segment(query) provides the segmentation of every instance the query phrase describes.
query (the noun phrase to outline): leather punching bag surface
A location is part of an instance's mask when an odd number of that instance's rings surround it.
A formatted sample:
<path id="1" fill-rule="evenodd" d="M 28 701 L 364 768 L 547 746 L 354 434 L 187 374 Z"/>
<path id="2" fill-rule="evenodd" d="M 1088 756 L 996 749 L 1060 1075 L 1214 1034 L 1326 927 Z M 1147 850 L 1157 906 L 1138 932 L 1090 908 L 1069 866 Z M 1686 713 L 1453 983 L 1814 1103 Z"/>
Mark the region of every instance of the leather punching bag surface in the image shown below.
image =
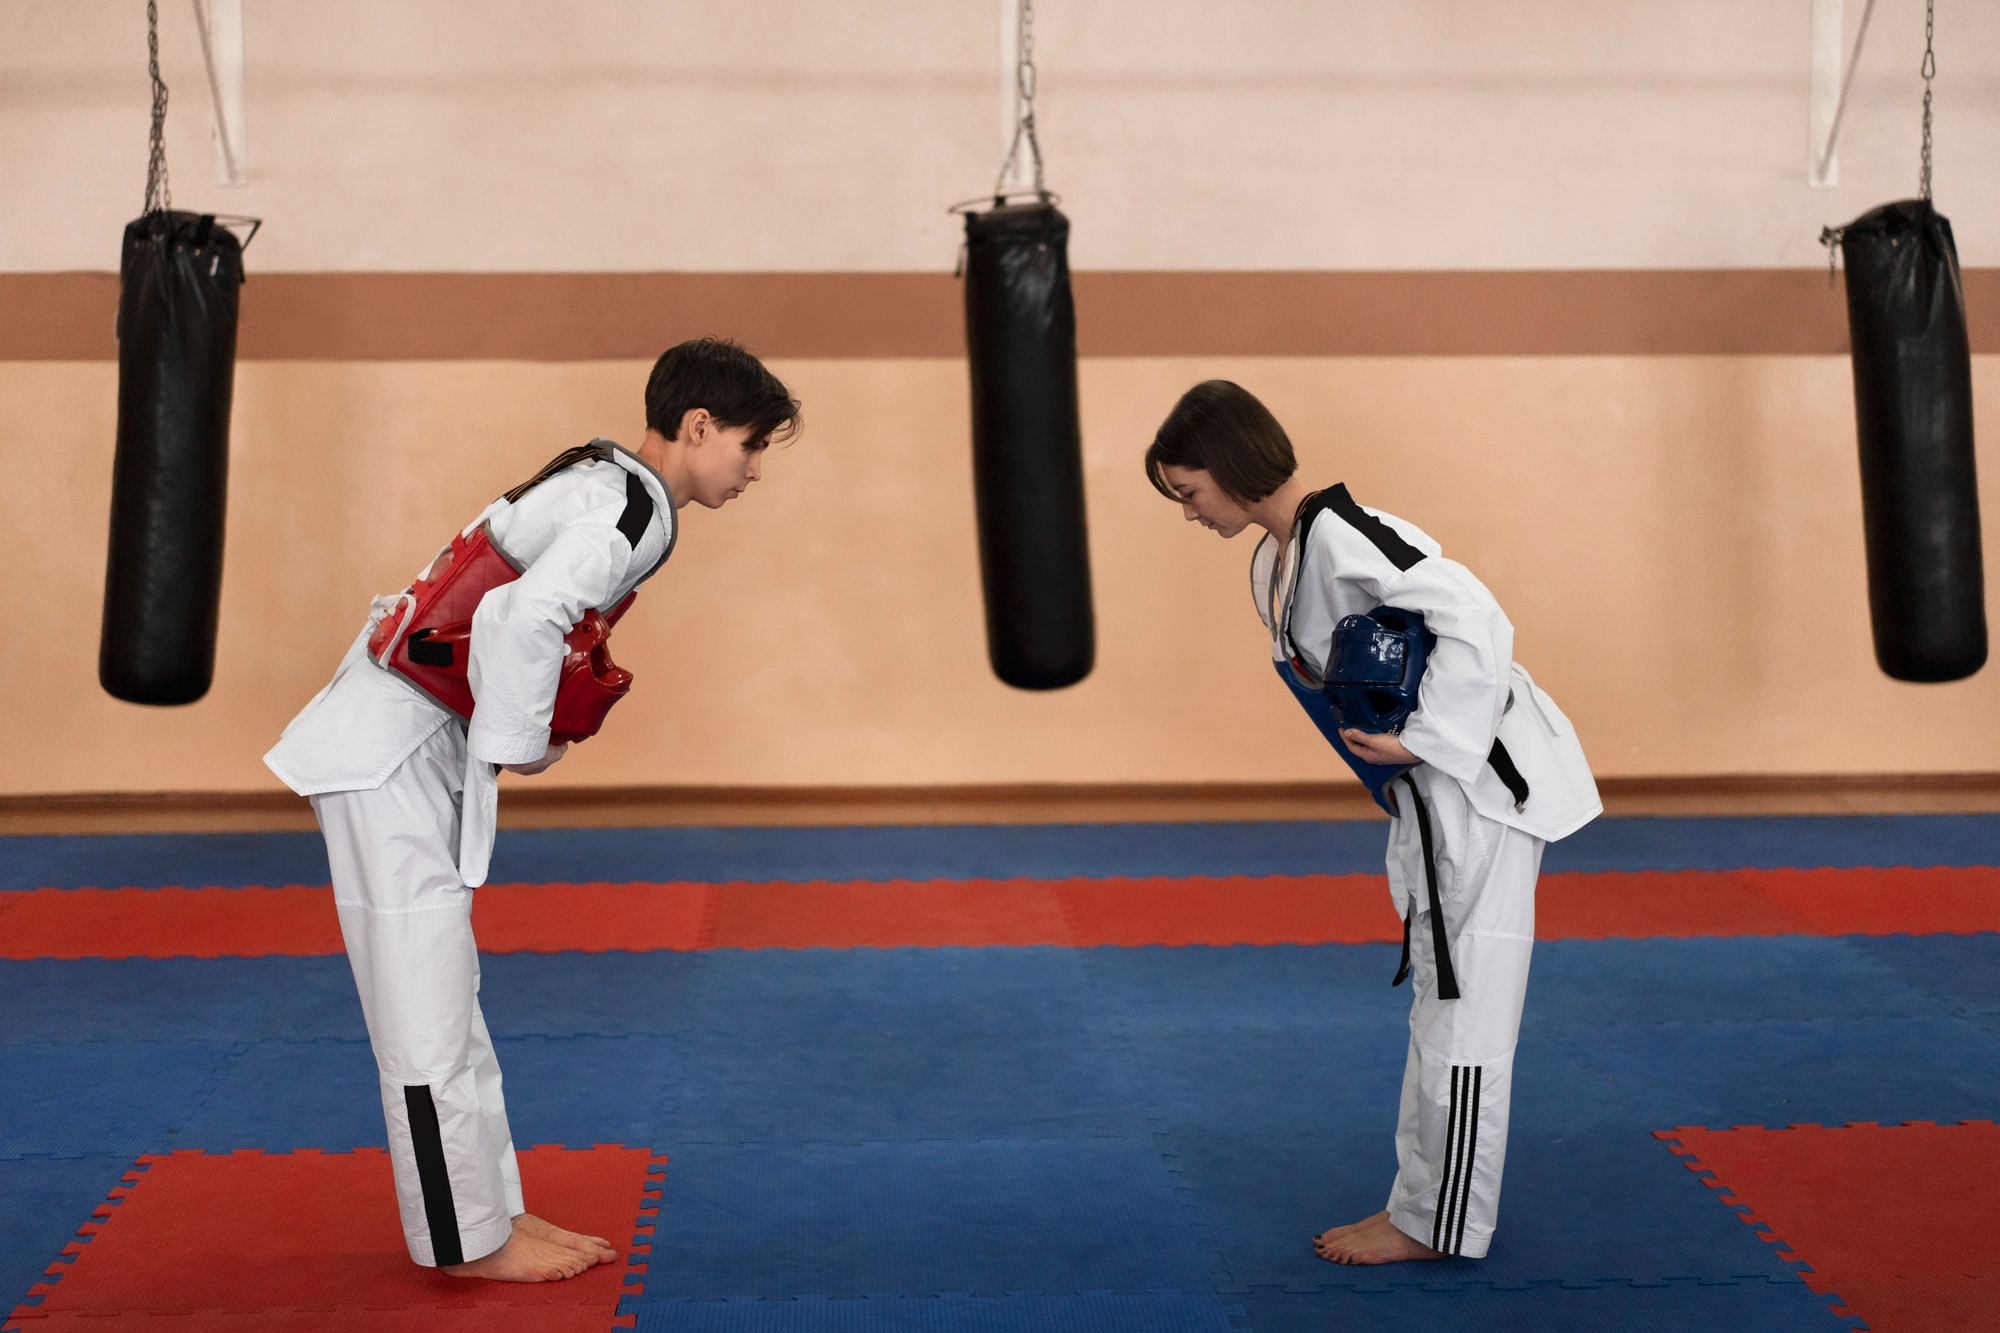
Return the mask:
<path id="1" fill-rule="evenodd" d="M 118 699 L 145 704 L 183 704 L 203 697 L 212 680 L 222 567 L 228 441 L 242 256 L 237 238 L 207 215 L 155 210 L 129 224 L 124 235 L 117 329 L 120 347 L 117 436 L 99 673 L 102 686 Z"/>
<path id="2" fill-rule="evenodd" d="M 989 654 L 993 670 L 1003 682 L 1022 689 L 1057 689 L 1084 679 L 1094 663 L 1094 634 L 1077 395 L 1075 322 L 1066 252 L 1068 221 L 1052 204 L 1039 202 L 998 207 L 966 216 L 965 296 L 971 387 L 974 475 Z"/>
<path id="3" fill-rule="evenodd" d="M 1954 681 L 1977 672 L 1987 655 L 1980 531 L 1974 457 L 1971 366 L 1958 262 L 1950 225 L 1927 200 L 1905 200 L 1878 207 L 1840 232 L 1850 324 L 1871 616 L 1876 657 L 1883 672 L 1897 679 L 1922 682 Z"/>

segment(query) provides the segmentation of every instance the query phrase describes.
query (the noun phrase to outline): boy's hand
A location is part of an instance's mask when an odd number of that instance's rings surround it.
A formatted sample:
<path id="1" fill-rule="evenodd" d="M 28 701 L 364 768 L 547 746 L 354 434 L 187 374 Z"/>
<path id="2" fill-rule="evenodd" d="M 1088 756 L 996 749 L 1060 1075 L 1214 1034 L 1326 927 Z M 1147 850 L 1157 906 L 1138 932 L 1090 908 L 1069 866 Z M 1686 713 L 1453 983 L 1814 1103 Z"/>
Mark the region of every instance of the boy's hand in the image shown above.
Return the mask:
<path id="1" fill-rule="evenodd" d="M 567 742 L 558 744 L 550 744 L 541 759 L 532 762 L 521 764 L 506 764 L 499 766 L 507 771 L 526 776 L 531 776 L 543 772 L 561 759 L 568 748 Z"/>
<path id="2" fill-rule="evenodd" d="M 1387 733 L 1369 733 L 1351 728 L 1342 728 L 1339 733 L 1342 741 L 1357 757 L 1368 763 L 1385 766 L 1406 766 L 1422 762 L 1401 741 L 1398 735 Z"/>

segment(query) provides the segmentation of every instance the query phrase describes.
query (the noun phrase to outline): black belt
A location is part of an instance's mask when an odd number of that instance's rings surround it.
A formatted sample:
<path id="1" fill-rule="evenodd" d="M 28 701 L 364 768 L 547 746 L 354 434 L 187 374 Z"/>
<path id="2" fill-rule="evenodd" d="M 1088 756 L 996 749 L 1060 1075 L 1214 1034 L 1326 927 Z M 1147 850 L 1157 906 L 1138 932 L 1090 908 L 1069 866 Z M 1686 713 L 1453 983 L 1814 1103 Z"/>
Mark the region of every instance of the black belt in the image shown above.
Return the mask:
<path id="1" fill-rule="evenodd" d="M 1450 956 L 1438 885 L 1432 830 L 1427 809 L 1412 778 L 1405 772 L 1399 778 L 1408 788 L 1415 810 L 1424 860 L 1439 997 L 1448 1000 L 1461 998 Z M 1497 736 L 1489 754 L 1489 762 L 1514 799 L 1517 812 L 1524 808 L 1531 789 Z M 1408 977 L 1410 970 L 1410 938 L 1415 910 L 1414 899 L 1405 915 L 1401 959 L 1391 987 L 1398 986 Z"/>
<path id="2" fill-rule="evenodd" d="M 1513 797 L 1516 811 L 1520 813 L 1529 798 L 1530 792 L 1529 785 L 1516 766 L 1502 741 L 1497 736 L 1489 753 L 1488 762 Z"/>
<path id="3" fill-rule="evenodd" d="M 1457 1000 L 1460 994 L 1449 953 L 1448 938 L 1440 901 L 1432 832 L 1427 808 L 1412 778 L 1406 773 L 1399 778 L 1407 787 L 1415 809 L 1423 855 L 1438 985 L 1440 999 Z M 1410 974 L 1410 938 L 1415 909 L 1413 900 L 1404 919 L 1402 958 L 1391 986 L 1399 986 Z"/>

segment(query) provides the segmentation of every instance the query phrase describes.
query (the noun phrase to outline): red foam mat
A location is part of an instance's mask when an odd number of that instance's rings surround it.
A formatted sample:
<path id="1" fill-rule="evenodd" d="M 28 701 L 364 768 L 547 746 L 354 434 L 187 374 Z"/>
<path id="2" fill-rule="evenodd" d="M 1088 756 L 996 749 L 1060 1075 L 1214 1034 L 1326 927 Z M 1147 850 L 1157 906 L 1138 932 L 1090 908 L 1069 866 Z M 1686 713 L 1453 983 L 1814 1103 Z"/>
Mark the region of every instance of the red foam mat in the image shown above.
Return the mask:
<path id="1" fill-rule="evenodd" d="M 1071 941 L 1057 882 L 1025 880 L 978 881 L 750 883 L 717 886 L 712 931 L 706 942 L 713 947 L 736 948 L 1066 944 Z"/>
<path id="2" fill-rule="evenodd" d="M 563 1226 L 609 1238 L 621 1257 L 564 1283 L 518 1284 L 455 1279 L 411 1263 L 400 1234 L 388 1156 L 383 1152 L 204 1155 L 190 1152 L 146 1158 L 64 1252 L 75 1260 L 50 1268 L 52 1280 L 30 1289 L 42 1303 L 15 1307 L 6 1328 L 31 1333 L 152 1326 L 223 1333 L 273 1329 L 461 1332 L 606 1333 L 629 1277 L 644 1272 L 643 1262 L 628 1266 L 629 1243 L 646 1202 L 650 1151 L 612 1146 L 577 1152 L 541 1148 L 518 1154 L 529 1208 Z"/>
<path id="3" fill-rule="evenodd" d="M 1073 880 L 1059 886 L 1076 946 L 1373 943 L 1401 941 L 1401 924 L 1390 901 L 1385 877 L 1355 874 L 1342 876 Z"/>
<path id="4" fill-rule="evenodd" d="M 1801 1276 L 1814 1291 L 1842 1298 L 1845 1310 L 1879 1333 L 1929 1333 L 1933 1330 L 2000 1333 L 2000 1215 L 1990 1202 L 2000 1189 L 2000 1127 L 1983 1121 L 1944 1126 L 1921 1123 L 1890 1127 L 1864 1123 L 1835 1129 L 1804 1125 L 1775 1131 L 1746 1126 L 1731 1130 L 1680 1129 L 1657 1137 L 1677 1142 L 1691 1169 L 1713 1173 L 1708 1183 L 1745 1212 L 1743 1221 L 1768 1227 L 1767 1239 L 1788 1245 L 1808 1268 Z"/>
<path id="5" fill-rule="evenodd" d="M 341 936 L 329 889 L 293 886 L 279 888 L 43 889 L 0 893 L 0 957 L 17 958 L 252 956 L 263 954 L 313 955 L 342 952 Z"/>
<path id="6" fill-rule="evenodd" d="M 1392 942 L 1401 936 L 1381 875 L 857 882 L 492 884 L 476 891 L 474 921 L 481 948 L 489 952 L 901 946 L 1302 944 Z M 2000 868 L 1929 868 L 1560 873 L 1543 876 L 1538 892 L 1538 937 L 1545 939 L 1807 934 L 1965 933 L 2000 930 Z M 95 889 L 0 892 L 0 958 L 314 955 L 340 952 L 339 928 L 326 888 Z"/>

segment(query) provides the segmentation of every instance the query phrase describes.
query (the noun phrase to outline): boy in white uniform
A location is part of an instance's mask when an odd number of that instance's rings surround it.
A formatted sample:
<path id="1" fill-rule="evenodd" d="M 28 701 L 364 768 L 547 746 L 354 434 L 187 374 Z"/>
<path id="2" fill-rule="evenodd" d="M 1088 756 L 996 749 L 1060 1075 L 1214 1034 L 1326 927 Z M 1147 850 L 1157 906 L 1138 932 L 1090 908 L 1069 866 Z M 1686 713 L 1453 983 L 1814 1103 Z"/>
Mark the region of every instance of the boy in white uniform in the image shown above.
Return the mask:
<path id="1" fill-rule="evenodd" d="M 474 706 L 470 724 L 366 651 L 372 630 L 399 600 L 384 597 L 330 682 L 293 721 L 264 761 L 292 789 L 311 798 L 327 844 L 338 914 L 378 1066 L 400 1211 L 412 1260 L 460 1276 L 516 1281 L 556 1281 L 617 1257 L 605 1240 L 565 1231 L 526 1212 L 494 1051 L 478 1002 L 479 964 L 470 921 L 473 888 L 483 883 L 494 836 L 498 768 L 533 775 L 557 762 L 567 747 L 550 737 L 566 635 L 589 611 L 613 609 L 666 561 L 677 538 L 677 509 L 689 500 L 717 509 L 759 478 L 764 445 L 797 425 L 798 405 L 760 362 L 735 344 L 705 339 L 673 347 L 658 360 L 645 389 L 647 430 L 636 453 L 599 441 L 561 456 L 531 483 L 496 501 L 464 530 L 469 537 L 483 525 L 519 576 L 484 593 L 472 617 L 467 670 Z"/>
<path id="2" fill-rule="evenodd" d="M 1488 589 L 1412 523 L 1360 507 L 1340 486 L 1312 492 L 1298 476 L 1290 439 L 1262 402 L 1234 383 L 1210 380 L 1191 389 L 1173 409 L 1146 455 L 1147 476 L 1193 520 L 1228 538 L 1254 524 L 1266 531 L 1252 558 L 1252 590 L 1280 671 L 1312 711 L 1323 683 L 1338 621 L 1387 605 L 1419 614 L 1435 638 L 1414 710 L 1399 735 L 1340 728 L 1336 741 L 1393 816 L 1386 859 L 1391 894 L 1405 926 L 1404 967 L 1414 991 L 1396 1142 L 1399 1168 L 1384 1211 L 1313 1237 L 1317 1254 L 1333 1262 L 1363 1264 L 1486 1253 L 1496 1221 L 1507 1136 L 1512 1067 L 1532 950 L 1534 889 L 1544 845 L 1576 830 L 1602 811 L 1587 763 L 1568 720 L 1512 659 L 1512 627 Z"/>

